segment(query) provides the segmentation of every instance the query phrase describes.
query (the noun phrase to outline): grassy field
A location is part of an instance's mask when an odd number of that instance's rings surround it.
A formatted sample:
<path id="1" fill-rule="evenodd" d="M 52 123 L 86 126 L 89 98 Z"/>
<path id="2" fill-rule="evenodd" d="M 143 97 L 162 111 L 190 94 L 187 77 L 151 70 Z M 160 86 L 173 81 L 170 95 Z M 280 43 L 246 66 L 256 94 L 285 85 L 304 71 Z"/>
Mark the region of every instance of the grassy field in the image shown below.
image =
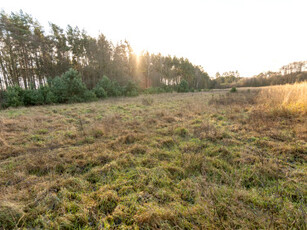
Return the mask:
<path id="1" fill-rule="evenodd" d="M 253 90 L 241 89 L 236 93 L 223 91 L 180 94 L 175 93 L 114 99 L 90 103 L 22 108 L 0 111 L 0 229 L 25 228 L 64 229 L 238 229 L 306 229 L 307 175 L 307 82 L 298 85 L 273 87 Z"/>

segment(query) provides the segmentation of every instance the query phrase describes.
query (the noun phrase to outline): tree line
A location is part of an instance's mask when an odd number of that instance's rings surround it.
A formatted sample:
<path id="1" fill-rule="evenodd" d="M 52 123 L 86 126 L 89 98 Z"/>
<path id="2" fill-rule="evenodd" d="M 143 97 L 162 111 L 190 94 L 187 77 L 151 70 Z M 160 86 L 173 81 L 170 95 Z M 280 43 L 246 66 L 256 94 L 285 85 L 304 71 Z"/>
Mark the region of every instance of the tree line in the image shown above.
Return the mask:
<path id="1" fill-rule="evenodd" d="M 224 74 L 216 73 L 215 78 L 211 80 L 210 84 L 212 88 L 220 88 L 243 87 L 255 87 L 275 85 L 291 84 L 296 82 L 300 82 L 307 81 L 307 61 L 302 61 L 300 62 L 294 62 L 287 65 L 281 67 L 279 71 L 275 72 L 270 71 L 261 73 L 255 76 L 247 78 L 245 77 L 240 77 L 239 71 L 231 71 L 223 73 Z"/>
<path id="2" fill-rule="evenodd" d="M 128 41 L 122 41 L 115 45 L 107 39 L 102 33 L 96 38 L 89 36 L 84 30 L 68 25 L 65 31 L 54 23 L 49 23 L 50 28 L 50 33 L 46 33 L 38 21 L 22 11 L 15 13 L 8 14 L 2 11 L 0 15 L 0 89 L 6 89 L 11 86 L 18 86 L 25 89 L 37 89 L 48 84 L 48 79 L 52 79 L 63 74 L 71 68 L 77 70 L 88 89 L 93 89 L 104 75 L 122 86 L 126 85 L 130 81 L 134 81 L 144 88 L 153 87 L 160 87 L 166 85 L 178 85 L 182 79 L 187 81 L 190 88 L 199 89 L 210 87 L 210 79 L 207 73 L 199 66 L 194 65 L 187 59 L 144 52 L 140 55 L 136 55 Z"/>

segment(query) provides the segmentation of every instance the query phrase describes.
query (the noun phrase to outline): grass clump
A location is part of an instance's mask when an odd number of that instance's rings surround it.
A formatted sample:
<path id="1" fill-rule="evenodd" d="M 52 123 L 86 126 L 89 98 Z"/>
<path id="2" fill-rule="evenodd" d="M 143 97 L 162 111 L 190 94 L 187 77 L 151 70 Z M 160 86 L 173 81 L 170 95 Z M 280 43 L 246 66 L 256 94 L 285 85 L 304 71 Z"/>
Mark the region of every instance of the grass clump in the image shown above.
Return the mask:
<path id="1" fill-rule="evenodd" d="M 4 229 L 13 229 L 21 226 L 21 219 L 24 214 L 23 209 L 18 206 L 12 203 L 6 202 L 1 202 L 0 205 L 0 219 L 1 227 Z"/>
<path id="2" fill-rule="evenodd" d="M 183 138 L 188 136 L 189 135 L 189 131 L 185 128 L 178 128 L 175 130 L 175 134 L 181 137 L 183 137 Z"/>
<path id="3" fill-rule="evenodd" d="M 97 200 L 97 208 L 102 212 L 107 215 L 112 213 L 116 207 L 119 201 L 119 197 L 118 197 L 116 192 L 110 190 L 102 193 L 99 193 L 101 192 L 96 193 L 94 199 Z"/>

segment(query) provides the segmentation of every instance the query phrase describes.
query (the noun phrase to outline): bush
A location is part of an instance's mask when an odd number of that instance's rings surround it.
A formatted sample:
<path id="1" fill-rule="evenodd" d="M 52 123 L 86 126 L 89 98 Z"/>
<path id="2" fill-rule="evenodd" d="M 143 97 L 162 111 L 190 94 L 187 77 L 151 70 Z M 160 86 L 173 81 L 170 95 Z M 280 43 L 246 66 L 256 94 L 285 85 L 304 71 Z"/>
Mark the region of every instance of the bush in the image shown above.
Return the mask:
<path id="1" fill-rule="evenodd" d="M 230 91 L 232 93 L 238 92 L 237 91 L 236 87 L 232 87 Z"/>
<path id="2" fill-rule="evenodd" d="M 85 90 L 84 97 L 84 101 L 96 101 L 97 100 L 96 93 L 95 95 L 94 91 L 87 90 L 86 92 Z"/>
<path id="3" fill-rule="evenodd" d="M 102 92 L 101 88 L 102 89 L 105 91 L 106 95 L 106 97 L 112 97 L 121 96 L 122 94 L 123 89 L 120 86 L 116 81 L 111 81 L 107 76 L 103 76 L 103 78 L 99 81 L 94 89 L 95 89 L 94 92 L 99 94 L 98 92 L 99 90 L 101 94 Z M 104 97 L 100 97 L 96 94 L 96 95 L 98 98 L 102 98 Z"/>
<path id="4" fill-rule="evenodd" d="M 189 86 L 187 81 L 183 79 L 183 81 L 182 79 L 178 87 L 177 88 L 177 92 L 189 92 Z"/>
<path id="5" fill-rule="evenodd" d="M 173 92 L 174 88 L 173 86 L 167 85 L 163 85 L 162 88 L 165 92 Z"/>
<path id="6" fill-rule="evenodd" d="M 0 108 L 4 108 L 22 106 L 22 105 L 26 106 L 39 105 L 55 103 L 57 102 L 57 98 L 56 97 L 51 90 L 49 86 L 43 86 L 38 89 L 22 89 L 21 87 L 17 86 L 12 86 L 14 87 L 10 87 L 5 91 L 1 91 L 0 94 L 0 104 L 1 102 Z"/>
<path id="7" fill-rule="evenodd" d="M 95 94 L 97 97 L 98 98 L 106 98 L 107 96 L 107 94 L 103 87 L 99 86 L 96 86 L 93 90 Z"/>
<path id="8" fill-rule="evenodd" d="M 160 87 L 152 87 L 148 88 L 143 91 L 144 94 L 154 94 L 165 93 L 172 92 L 173 91 L 173 87 L 172 86 L 164 85 Z"/>
<path id="9" fill-rule="evenodd" d="M 17 86 L 11 86 L 13 87 L 8 87 L 5 93 L 4 94 L 4 102 L 3 106 L 4 108 L 11 107 L 15 107 L 22 106 L 23 104 L 23 90 L 21 87 Z"/>
<path id="10" fill-rule="evenodd" d="M 0 92 L 0 108 L 15 107 L 23 105 L 27 106 L 48 104 L 55 103 L 80 102 L 97 100 L 96 96 L 95 91 L 89 91 L 86 87 L 82 80 L 80 74 L 75 70 L 71 69 L 66 72 L 60 77 L 56 77 L 53 79 L 48 79 L 48 85 L 39 87 L 38 89 L 23 89 L 19 86 L 8 87 L 7 90 Z M 105 89 L 100 89 L 100 93 L 99 96 L 103 95 L 103 90 Z"/>
<path id="11" fill-rule="evenodd" d="M 70 69 L 68 71 L 64 73 L 61 77 L 57 77 L 52 80 L 51 83 L 51 90 L 53 94 L 54 94 L 56 98 L 58 103 L 75 102 L 81 102 L 85 101 L 85 94 L 87 91 L 86 85 L 83 83 L 80 75 L 76 70 Z"/>
<path id="12" fill-rule="evenodd" d="M 128 81 L 128 84 L 125 86 L 124 91 L 124 95 L 127 96 L 138 96 L 139 94 L 139 86 L 137 85 L 138 84 L 132 81 Z"/>
<path id="13" fill-rule="evenodd" d="M 29 89 L 28 90 L 24 90 L 23 95 L 23 103 L 25 106 L 36 105 L 40 105 L 45 104 L 45 101 L 44 96 L 41 90 Z"/>
<path id="14" fill-rule="evenodd" d="M 15 107 L 23 105 L 27 106 L 57 103 L 67 103 L 91 101 L 97 100 L 97 98 L 115 97 L 123 95 L 126 96 L 137 96 L 141 92 L 139 85 L 133 81 L 128 81 L 127 85 L 123 87 L 120 86 L 118 82 L 110 80 L 108 77 L 104 76 L 102 78 L 97 84 L 92 91 L 88 90 L 81 78 L 80 74 L 75 69 L 70 69 L 60 77 L 58 76 L 52 79 L 48 79 L 48 84 L 37 89 L 23 89 L 19 86 L 8 87 L 7 90 L 0 91 L 0 108 Z M 161 87 L 155 87 L 144 90 L 144 94 L 150 94 L 172 92 L 175 86 L 162 85 Z M 188 81 L 182 80 L 177 88 L 179 92 L 189 92 Z"/>
<path id="15" fill-rule="evenodd" d="M 145 94 L 156 94 L 163 93 L 165 92 L 163 88 L 157 87 L 151 87 L 146 89 L 142 92 Z"/>
<path id="16" fill-rule="evenodd" d="M 51 90 L 51 89 L 48 85 L 46 86 L 41 86 L 38 90 L 40 91 L 44 98 L 44 102 L 45 104 L 49 104 L 56 103 L 57 102 L 57 98 Z"/>
<path id="17" fill-rule="evenodd" d="M 67 101 L 68 95 L 66 91 L 66 87 L 63 79 L 57 76 L 50 82 L 50 86 L 52 94 L 55 96 L 55 102 L 58 103 L 63 103 Z"/>

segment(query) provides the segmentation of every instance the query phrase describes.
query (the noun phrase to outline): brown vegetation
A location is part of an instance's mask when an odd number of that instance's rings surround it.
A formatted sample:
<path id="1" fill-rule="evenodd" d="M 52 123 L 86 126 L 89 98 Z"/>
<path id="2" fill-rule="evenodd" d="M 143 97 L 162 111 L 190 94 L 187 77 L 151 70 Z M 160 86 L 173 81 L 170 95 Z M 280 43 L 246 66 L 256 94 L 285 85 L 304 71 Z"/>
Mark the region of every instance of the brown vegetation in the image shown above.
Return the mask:
<path id="1" fill-rule="evenodd" d="M 302 106 L 306 98 L 306 82 L 300 85 L 275 87 L 261 90 L 240 90 L 236 93 L 227 93 L 226 91 L 160 95 L 113 99 L 85 104 L 77 104 L 11 109 L 0 111 L 0 229 L 28 228 L 61 229 L 85 228 L 90 229 L 273 229 L 306 229 L 307 174 L 306 167 L 307 142 L 306 107 Z M 292 110 L 285 116 L 281 113 L 272 113 L 274 106 Z M 287 99 L 299 95 L 298 91 L 302 94 L 294 100 Z"/>

